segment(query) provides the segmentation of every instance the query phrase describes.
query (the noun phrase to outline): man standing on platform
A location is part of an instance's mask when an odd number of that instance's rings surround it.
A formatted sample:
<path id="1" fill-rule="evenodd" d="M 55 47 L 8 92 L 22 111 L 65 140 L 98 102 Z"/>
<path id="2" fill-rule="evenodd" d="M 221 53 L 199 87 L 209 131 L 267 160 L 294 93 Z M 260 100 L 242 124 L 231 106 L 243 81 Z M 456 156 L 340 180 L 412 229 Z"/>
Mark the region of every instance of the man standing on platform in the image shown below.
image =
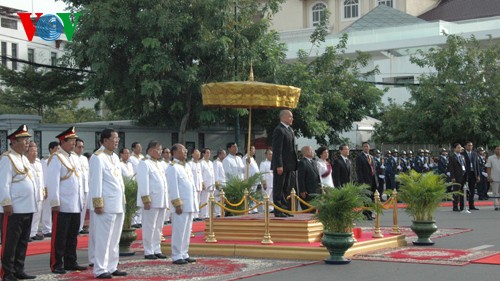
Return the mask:
<path id="1" fill-rule="evenodd" d="M 164 168 L 160 161 L 162 150 L 161 144 L 157 141 L 151 141 L 148 145 L 146 152 L 148 156 L 139 163 L 137 167 L 137 175 L 136 175 L 138 187 L 137 202 L 137 206 L 143 208 L 142 224 L 143 242 L 145 259 L 149 259 L 153 260 L 158 258 L 166 260 L 166 256 L 162 254 L 160 245 L 162 236 L 162 232 L 166 208 L 168 208 L 168 202 L 167 185 Z"/>
<path id="2" fill-rule="evenodd" d="M 200 216 L 203 220 L 209 217 L 209 206 L 208 201 L 210 193 L 215 191 L 215 183 L 214 166 L 211 160 L 210 161 L 210 156 L 211 152 L 209 148 L 203 148 L 201 151 L 203 158 L 200 162 L 201 162 L 201 170 L 203 182 L 202 186 L 202 190 L 200 198 L 200 204 L 202 205 L 206 203 L 206 206 L 200 210 Z"/>
<path id="3" fill-rule="evenodd" d="M 190 167 L 185 163 L 187 156 L 187 149 L 181 144 L 174 144 L 170 150 L 174 158 L 167 171 L 167 176 L 168 192 L 173 208 L 171 208 L 172 216 L 172 244 L 171 242 L 173 264 L 181 265 L 196 262 L 196 260 L 192 258 L 188 254 L 193 217 L 199 210 L 199 204 Z"/>
<path id="4" fill-rule="evenodd" d="M 118 247 L 123 225 L 124 215 L 124 185 L 118 156 L 113 152 L 118 147 L 119 139 L 117 132 L 112 129 L 106 129 L 101 132 L 100 139 L 101 149 L 97 150 L 90 160 L 89 179 L 90 198 L 92 199 L 91 212 L 90 234 L 95 237 L 92 249 L 89 244 L 89 255 L 94 254 L 93 262 L 94 264 L 93 270 L 94 276 L 99 279 L 109 279 L 113 276 L 124 276 L 128 274 L 117 269 L 119 257 L 119 252 Z"/>
<path id="5" fill-rule="evenodd" d="M 0 273 L 2 280 L 33 279 L 37 277 L 29 275 L 24 272 L 24 267 L 28 241 L 30 234 L 33 213 L 37 212 L 37 207 L 35 199 L 36 186 L 33 177 L 29 168 L 29 161 L 24 155 L 28 150 L 31 136 L 26 125 L 21 125 L 18 129 L 8 136 L 10 143 L 11 149 L 3 154 L 0 160 L 0 201 L 2 217 L 2 246 L 0 257 L 2 267 Z"/>
<path id="6" fill-rule="evenodd" d="M 262 173 L 262 193 L 266 192 L 269 197 L 270 201 L 269 211 L 274 213 L 274 206 L 272 206 L 273 200 L 273 172 L 271 169 L 271 163 L 273 152 L 270 148 L 268 148 L 265 153 L 266 159 L 260 163 L 260 173 Z"/>
<path id="7" fill-rule="evenodd" d="M 76 252 L 77 242 L 77 237 L 79 232 L 81 211 L 83 210 L 83 195 L 84 193 L 80 171 L 79 163 L 79 159 L 73 151 L 78 137 L 75 132 L 75 127 L 71 127 L 55 137 L 59 139 L 61 149 L 49 158 L 47 169 L 47 176 L 46 180 L 48 193 L 48 199 L 52 208 L 53 219 L 51 252 L 50 259 L 50 268 L 53 273 L 62 274 L 66 273 L 66 270 L 83 270 L 87 268 L 77 264 L 77 256 Z"/>
<path id="8" fill-rule="evenodd" d="M 297 177 L 296 179 L 297 163 L 297 155 L 294 132 L 291 126 L 293 122 L 293 115 L 291 111 L 287 110 L 282 110 L 279 115 L 280 122 L 274 129 L 272 137 L 272 148 L 273 152 L 271 164 L 271 168 L 273 171 L 273 200 L 275 205 L 281 208 L 290 210 L 290 205 L 287 199 L 291 192 L 292 188 L 296 187 Z M 274 213 L 275 217 L 279 217 L 294 216 L 275 209 Z"/>
<path id="9" fill-rule="evenodd" d="M 215 198 L 216 201 L 220 202 L 220 189 L 222 188 L 226 181 L 226 175 L 223 166 L 223 160 L 225 159 L 226 155 L 226 151 L 222 149 L 220 149 L 217 153 L 217 157 L 213 162 L 214 169 L 215 185 L 215 190 L 214 194 Z M 219 205 L 215 205 L 215 212 L 216 216 L 220 216 L 222 211 L 223 212 L 224 212 Z"/>
<path id="10" fill-rule="evenodd" d="M 226 145 L 229 154 L 223 159 L 223 168 L 226 174 L 226 178 L 227 180 L 233 177 L 237 177 L 244 180 L 245 166 L 243 162 L 242 158 L 237 155 L 238 151 L 238 146 L 235 142 L 231 142 Z"/>
<path id="11" fill-rule="evenodd" d="M 340 156 L 335 159 L 333 163 L 333 177 L 334 185 L 338 188 L 347 183 L 351 182 L 351 164 L 349 159 L 348 159 L 350 152 L 348 145 L 344 144 L 339 146 L 339 150 Z"/>
<path id="12" fill-rule="evenodd" d="M 321 181 L 316 161 L 313 159 L 314 155 L 313 147 L 309 146 L 304 146 L 301 150 L 303 157 L 298 163 L 298 168 L 297 172 L 298 176 L 298 192 L 303 200 L 307 202 L 311 201 L 314 198 L 310 195 L 318 194 L 320 193 Z M 301 209 L 305 210 L 309 208 L 308 206 L 301 202 L 300 201 Z M 312 213 L 316 212 L 313 209 Z"/>

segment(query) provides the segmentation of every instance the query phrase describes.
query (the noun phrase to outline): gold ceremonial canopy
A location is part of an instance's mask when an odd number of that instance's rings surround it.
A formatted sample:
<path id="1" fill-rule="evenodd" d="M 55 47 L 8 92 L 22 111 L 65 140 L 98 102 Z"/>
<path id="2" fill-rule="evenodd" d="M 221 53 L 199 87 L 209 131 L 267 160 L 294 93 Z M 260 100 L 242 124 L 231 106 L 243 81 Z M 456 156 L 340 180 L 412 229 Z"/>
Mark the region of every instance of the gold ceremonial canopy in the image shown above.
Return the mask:
<path id="1" fill-rule="evenodd" d="M 247 154 L 250 150 L 252 119 L 252 109 L 257 108 L 296 108 L 300 97 L 301 89 L 296 87 L 258 82 L 253 81 L 253 71 L 251 66 L 249 78 L 250 81 L 230 82 L 218 82 L 205 84 L 201 87 L 203 106 L 215 106 L 233 108 L 249 108 L 249 113 L 248 136 L 247 147 Z M 249 175 L 249 164 L 246 162 L 246 179 Z"/>
<path id="2" fill-rule="evenodd" d="M 241 82 L 223 82 L 204 84 L 201 89 L 202 93 L 203 105 L 208 106 L 218 106 L 232 108 L 296 108 L 299 100 L 301 89 L 291 86 L 273 84 L 251 81 L 243 81 Z"/>

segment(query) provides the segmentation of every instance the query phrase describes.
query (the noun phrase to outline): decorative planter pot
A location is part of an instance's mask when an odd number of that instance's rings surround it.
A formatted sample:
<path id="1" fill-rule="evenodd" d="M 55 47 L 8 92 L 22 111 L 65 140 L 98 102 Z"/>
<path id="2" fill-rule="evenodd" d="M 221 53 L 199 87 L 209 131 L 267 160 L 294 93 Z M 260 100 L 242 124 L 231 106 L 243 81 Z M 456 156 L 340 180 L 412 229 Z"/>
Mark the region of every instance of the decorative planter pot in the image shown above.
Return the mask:
<path id="1" fill-rule="evenodd" d="M 330 257 L 324 260 L 326 264 L 346 264 L 351 262 L 351 260 L 344 257 L 345 252 L 354 244 L 354 240 L 351 233 L 324 232 L 322 240 L 322 244 L 326 247 L 330 254 Z"/>
<path id="2" fill-rule="evenodd" d="M 430 221 L 412 221 L 413 223 L 411 227 L 412 231 L 416 233 L 418 238 L 417 241 L 413 242 L 414 245 L 429 246 L 434 245 L 434 243 L 430 238 L 430 237 L 433 233 L 437 231 L 437 225 L 436 225 L 434 220 Z"/>
<path id="3" fill-rule="evenodd" d="M 121 235 L 119 245 L 119 255 L 122 256 L 131 256 L 135 254 L 135 252 L 130 249 L 131 244 L 137 239 L 137 234 L 135 229 L 134 228 L 130 228 L 128 229 L 123 229 Z"/>

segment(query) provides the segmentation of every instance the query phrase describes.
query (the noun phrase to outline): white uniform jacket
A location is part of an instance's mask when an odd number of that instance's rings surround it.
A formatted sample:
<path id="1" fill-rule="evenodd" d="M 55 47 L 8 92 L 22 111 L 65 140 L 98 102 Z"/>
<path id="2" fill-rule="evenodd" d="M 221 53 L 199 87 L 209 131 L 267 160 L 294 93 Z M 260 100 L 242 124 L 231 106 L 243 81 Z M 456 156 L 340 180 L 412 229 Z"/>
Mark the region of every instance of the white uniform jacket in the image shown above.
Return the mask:
<path id="1" fill-rule="evenodd" d="M 169 199 L 170 199 L 174 207 L 181 205 L 184 212 L 199 212 L 199 204 L 198 197 L 196 193 L 191 170 L 188 164 L 182 164 L 176 159 L 174 159 L 167 170 L 167 178 Z M 175 212 L 175 208 L 171 208 L 172 212 Z"/>
<path id="2" fill-rule="evenodd" d="M 71 213 L 80 213 L 83 208 L 83 189 L 78 156 L 74 153 L 69 154 L 62 149 L 51 155 L 47 163 L 47 172 L 46 181 L 48 193 L 48 198 L 51 207 L 60 206 L 60 212 Z"/>
<path id="3" fill-rule="evenodd" d="M 30 164 L 27 158 L 19 154 L 12 150 L 4 153 L 0 160 L 0 207 L 11 205 L 13 208 L 13 213 L 34 213 L 38 211 L 35 197 L 36 187 L 35 181 L 30 169 Z M 3 213 L 3 208 L 0 208 L 0 213 Z"/>
<path id="4" fill-rule="evenodd" d="M 195 186 L 195 190 L 198 192 L 201 192 L 202 190 L 202 184 L 203 182 L 201 170 L 201 165 L 200 161 L 194 162 L 196 161 L 192 161 L 188 163 L 192 170 L 193 180 Z"/>
<path id="5" fill-rule="evenodd" d="M 82 182 L 84 192 L 87 193 L 89 192 L 89 183 L 88 185 L 89 177 L 89 163 L 87 157 L 83 155 L 79 155 L 81 156 L 76 156 L 79 158 L 80 162 L 80 167 Z"/>
<path id="6" fill-rule="evenodd" d="M 244 179 L 245 170 L 245 166 L 242 160 L 243 159 L 238 156 L 234 156 L 230 154 L 229 154 L 224 158 L 223 163 L 223 167 L 225 172 L 226 178 L 227 179 L 231 178 L 232 177 L 239 177 L 240 179 Z"/>
<path id="7" fill-rule="evenodd" d="M 131 158 L 130 156 L 129 161 L 132 165 L 134 173 L 138 172 L 137 171 L 137 167 L 140 162 L 144 157 L 142 154 L 137 155 L 133 153 L 132 152 Z"/>
<path id="8" fill-rule="evenodd" d="M 151 208 L 168 208 L 168 193 L 167 184 L 164 167 L 160 161 L 148 158 L 149 159 L 144 159 L 138 164 L 136 177 L 138 185 L 137 204 L 138 207 L 143 207 L 143 202 L 151 202 Z"/>
<path id="9" fill-rule="evenodd" d="M 89 162 L 89 186 L 91 202 L 91 210 L 93 210 L 97 207 L 103 207 L 105 213 L 113 213 L 115 214 L 124 212 L 125 197 L 124 196 L 124 184 L 121 172 L 119 157 L 114 153 L 102 147 L 94 153 Z"/>
<path id="10" fill-rule="evenodd" d="M 37 158 L 34 163 L 30 163 L 31 170 L 33 175 L 34 175 L 35 185 L 36 183 L 35 197 L 37 202 L 42 201 L 44 200 L 44 196 L 46 191 L 45 189 L 45 185 L 42 166 L 41 161 Z"/>
<path id="11" fill-rule="evenodd" d="M 259 173 L 259 167 L 256 161 L 252 156 L 250 161 L 249 168 L 249 173 L 248 177 L 250 177 L 258 173 Z M 244 163 L 245 167 L 245 177 L 246 175 L 247 165 L 248 165 L 247 161 L 248 155 L 244 155 L 246 156 L 243 156 L 242 161 Z"/>
<path id="12" fill-rule="evenodd" d="M 268 188 L 272 188 L 273 186 L 273 172 L 271 169 L 271 161 L 267 160 L 262 161 L 260 165 L 260 173 L 262 173 L 262 181 L 266 183 L 266 187 Z"/>
<path id="13" fill-rule="evenodd" d="M 224 170 L 222 161 L 218 158 L 213 162 L 214 169 L 214 173 L 215 181 L 217 185 L 221 185 L 225 183 L 226 181 L 225 172 Z"/>
<path id="14" fill-rule="evenodd" d="M 214 169 L 212 161 L 203 159 L 204 160 L 200 160 L 201 166 L 201 172 L 203 181 L 203 185 L 206 191 L 214 191 L 215 187 L 215 180 Z"/>

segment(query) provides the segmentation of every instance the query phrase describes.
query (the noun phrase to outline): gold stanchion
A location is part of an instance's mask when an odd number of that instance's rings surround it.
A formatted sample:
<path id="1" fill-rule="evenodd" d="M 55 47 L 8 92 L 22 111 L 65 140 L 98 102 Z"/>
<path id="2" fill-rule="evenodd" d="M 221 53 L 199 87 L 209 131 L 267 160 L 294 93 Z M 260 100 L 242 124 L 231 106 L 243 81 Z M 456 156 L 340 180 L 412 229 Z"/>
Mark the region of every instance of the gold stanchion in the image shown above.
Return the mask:
<path id="1" fill-rule="evenodd" d="M 222 205 L 223 206 L 225 206 L 225 193 L 223 189 L 220 189 L 220 202 Z M 219 208 L 221 208 L 221 212 L 220 216 L 223 217 L 225 216 L 225 210 L 221 207 Z"/>
<path id="2" fill-rule="evenodd" d="M 381 231 L 380 226 L 380 216 L 379 212 L 376 211 L 375 218 L 375 227 L 374 232 L 372 236 L 372 238 L 382 238 L 384 237 Z M 380 208 L 380 194 L 377 189 L 374 194 L 374 199 L 376 207 L 376 209 Z"/>
<path id="3" fill-rule="evenodd" d="M 293 212 L 297 211 L 296 196 L 296 192 L 294 188 L 292 188 L 290 196 L 291 204 L 291 211 Z"/>
<path id="4" fill-rule="evenodd" d="M 269 232 L 269 221 L 270 223 L 269 216 L 269 195 L 266 193 L 264 193 L 264 204 L 265 226 L 265 232 L 262 242 L 261 240 L 261 244 L 273 244 L 273 241 L 271 240 L 271 236 Z"/>
<path id="5" fill-rule="evenodd" d="M 245 213 L 243 213 L 248 215 L 248 210 L 249 206 L 248 199 L 249 193 L 247 189 L 245 189 L 244 192 L 244 205 Z"/>
<path id="6" fill-rule="evenodd" d="M 206 239 L 205 240 L 206 243 L 216 243 L 217 241 L 215 237 L 215 235 L 213 231 L 213 227 L 214 209 L 214 201 L 215 203 L 214 193 L 210 191 L 209 200 L 209 233 Z"/>
<path id="7" fill-rule="evenodd" d="M 395 188 L 392 193 L 391 198 L 393 205 L 393 227 L 391 232 L 390 233 L 390 234 L 394 234 L 396 235 L 401 234 L 400 227 L 399 229 L 398 222 L 398 208 L 397 203 L 398 205 L 397 195 L 397 191 Z"/>

